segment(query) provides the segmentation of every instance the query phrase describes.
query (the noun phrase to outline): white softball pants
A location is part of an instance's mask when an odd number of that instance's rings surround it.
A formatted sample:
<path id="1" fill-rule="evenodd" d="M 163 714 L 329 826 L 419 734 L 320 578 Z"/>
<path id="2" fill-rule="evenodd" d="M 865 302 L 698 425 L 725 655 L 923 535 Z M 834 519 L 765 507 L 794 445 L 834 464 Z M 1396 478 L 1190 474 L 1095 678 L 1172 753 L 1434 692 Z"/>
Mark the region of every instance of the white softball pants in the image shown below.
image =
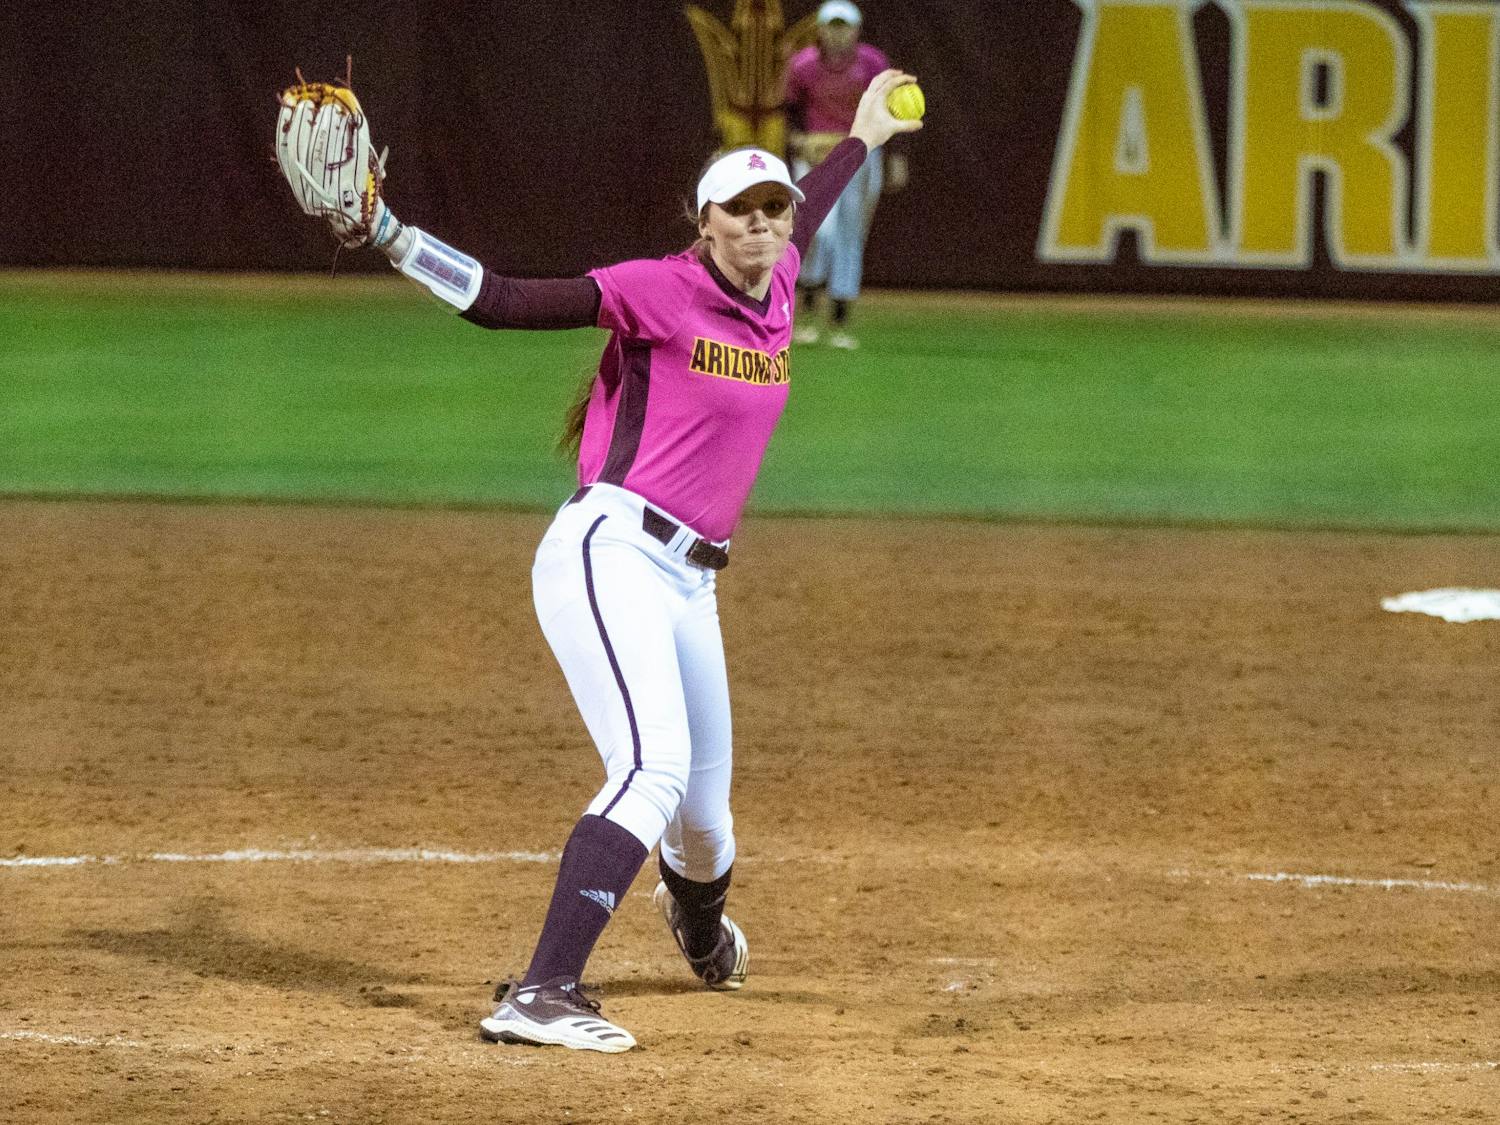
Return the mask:
<path id="1" fill-rule="evenodd" d="M 642 530 L 643 499 L 626 490 L 601 483 L 561 509 L 539 545 L 533 570 L 533 594 L 540 626 L 560 665 L 605 767 L 606 782 L 585 812 L 607 818 L 633 833 L 648 850 L 657 843 L 671 869 L 694 881 L 709 882 L 727 872 L 736 855 L 729 802 L 732 760 L 731 724 L 726 669 L 716 600 L 715 573 L 688 563 L 681 555 L 688 543 L 663 544 Z"/>

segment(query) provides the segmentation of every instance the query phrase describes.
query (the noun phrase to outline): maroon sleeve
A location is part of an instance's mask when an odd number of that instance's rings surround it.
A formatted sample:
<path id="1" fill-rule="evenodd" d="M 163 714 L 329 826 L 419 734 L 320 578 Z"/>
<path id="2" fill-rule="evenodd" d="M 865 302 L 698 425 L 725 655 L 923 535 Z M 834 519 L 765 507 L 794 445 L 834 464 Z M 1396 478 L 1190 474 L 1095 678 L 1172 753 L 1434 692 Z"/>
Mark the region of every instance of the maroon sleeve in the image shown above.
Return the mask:
<path id="1" fill-rule="evenodd" d="M 602 294 L 595 281 L 588 277 L 531 280 L 503 277 L 486 268 L 480 291 L 471 307 L 459 315 L 482 327 L 493 329 L 564 329 L 596 326 Z"/>
<path id="2" fill-rule="evenodd" d="M 792 239 L 800 254 L 806 254 L 816 232 L 831 211 L 838 198 L 866 159 L 868 151 L 864 142 L 850 136 L 834 147 L 822 163 L 808 172 L 797 184 L 806 197 L 804 202 L 797 208 Z"/>

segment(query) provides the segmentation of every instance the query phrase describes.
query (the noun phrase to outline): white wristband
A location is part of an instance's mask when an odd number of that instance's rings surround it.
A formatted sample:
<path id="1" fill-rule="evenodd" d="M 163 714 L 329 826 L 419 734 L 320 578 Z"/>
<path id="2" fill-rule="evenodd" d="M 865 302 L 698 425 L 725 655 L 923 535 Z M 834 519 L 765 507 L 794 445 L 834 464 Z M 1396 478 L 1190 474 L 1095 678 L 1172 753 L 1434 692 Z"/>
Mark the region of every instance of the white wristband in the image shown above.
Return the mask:
<path id="1" fill-rule="evenodd" d="M 399 272 L 426 287 L 433 295 L 460 312 L 467 310 L 477 298 L 483 280 L 484 268 L 478 261 L 448 246 L 419 228 L 407 226 L 403 232 L 413 236 L 411 247 L 401 259 L 391 263 Z"/>

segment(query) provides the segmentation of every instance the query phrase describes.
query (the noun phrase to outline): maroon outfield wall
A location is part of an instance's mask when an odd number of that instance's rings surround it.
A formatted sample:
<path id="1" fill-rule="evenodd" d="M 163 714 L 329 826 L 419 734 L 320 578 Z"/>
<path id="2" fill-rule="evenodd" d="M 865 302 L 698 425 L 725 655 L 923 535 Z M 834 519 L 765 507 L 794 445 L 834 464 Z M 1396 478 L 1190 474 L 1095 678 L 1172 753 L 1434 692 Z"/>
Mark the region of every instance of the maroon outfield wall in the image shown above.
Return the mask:
<path id="1" fill-rule="evenodd" d="M 866 0 L 866 37 L 922 78 L 930 109 L 927 128 L 910 143 L 913 186 L 881 203 L 868 251 L 867 281 L 886 286 L 1488 299 L 1500 267 L 1495 228 L 1496 7 L 1225 0 L 1195 5 L 1116 0 Z M 316 224 L 298 214 L 269 157 L 276 95 L 299 64 L 310 78 L 337 75 L 352 52 L 355 86 L 390 157 L 387 195 L 399 214 L 506 271 L 528 276 L 573 274 L 614 259 L 671 252 L 691 235 L 679 213 L 701 160 L 717 142 L 710 67 L 680 3 L 525 4 L 501 0 L 454 5 L 357 2 L 326 6 L 221 0 L 10 0 L 0 12 L 0 192 L 7 219 L 0 264 L 281 270 L 327 268 L 332 244 Z M 701 0 L 697 7 L 726 26 L 721 44 L 752 57 L 814 9 L 813 1 L 749 0 Z M 382 268 L 357 253 L 342 268 Z"/>

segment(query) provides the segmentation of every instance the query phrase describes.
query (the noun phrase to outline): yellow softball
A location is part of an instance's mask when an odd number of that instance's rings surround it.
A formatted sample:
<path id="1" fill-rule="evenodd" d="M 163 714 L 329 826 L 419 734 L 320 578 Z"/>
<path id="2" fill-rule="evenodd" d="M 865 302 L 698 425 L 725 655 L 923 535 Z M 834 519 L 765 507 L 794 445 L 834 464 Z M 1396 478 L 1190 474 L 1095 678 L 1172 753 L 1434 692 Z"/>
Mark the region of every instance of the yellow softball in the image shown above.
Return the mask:
<path id="1" fill-rule="evenodd" d="M 913 120 L 923 118 L 925 111 L 925 98 L 920 86 L 914 83 L 908 83 L 895 88 L 887 95 L 887 107 L 892 115 L 898 119 Z"/>

